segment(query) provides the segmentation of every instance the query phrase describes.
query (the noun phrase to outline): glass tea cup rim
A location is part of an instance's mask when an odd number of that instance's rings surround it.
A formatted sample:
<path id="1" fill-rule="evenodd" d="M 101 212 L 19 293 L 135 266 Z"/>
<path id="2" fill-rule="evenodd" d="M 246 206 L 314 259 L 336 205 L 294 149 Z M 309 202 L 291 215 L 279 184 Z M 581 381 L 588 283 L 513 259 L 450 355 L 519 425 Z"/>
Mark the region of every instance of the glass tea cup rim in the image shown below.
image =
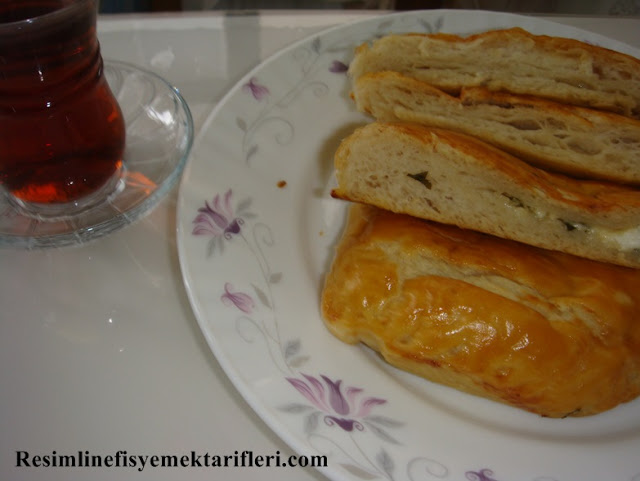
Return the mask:
<path id="1" fill-rule="evenodd" d="M 60 8 L 50 12 L 24 19 L 11 22 L 0 22 L 0 37 L 4 34 L 14 34 L 26 29 L 34 29 L 59 21 L 59 18 L 63 18 L 73 14 L 76 11 L 83 8 L 88 4 L 94 4 L 97 13 L 97 5 L 96 0 L 64 0 L 60 2 Z"/>

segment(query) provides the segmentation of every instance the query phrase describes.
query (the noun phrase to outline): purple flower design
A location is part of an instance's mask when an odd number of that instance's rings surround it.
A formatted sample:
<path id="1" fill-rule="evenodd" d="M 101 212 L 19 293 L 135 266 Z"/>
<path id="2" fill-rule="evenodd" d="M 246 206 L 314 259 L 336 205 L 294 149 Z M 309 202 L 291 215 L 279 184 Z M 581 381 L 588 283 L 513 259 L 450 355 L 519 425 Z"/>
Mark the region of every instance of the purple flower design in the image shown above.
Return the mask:
<path id="1" fill-rule="evenodd" d="M 254 77 L 252 77 L 247 84 L 243 84 L 243 91 L 252 95 L 256 100 L 261 101 L 262 99 L 267 97 L 270 93 L 268 88 L 264 86 L 257 83 L 257 79 Z"/>
<path id="2" fill-rule="evenodd" d="M 485 468 L 478 471 L 467 471 L 465 474 L 466 478 L 471 481 L 497 481 L 492 477 L 493 471 Z"/>
<path id="3" fill-rule="evenodd" d="M 244 223 L 243 217 L 248 218 L 255 216 L 247 210 L 251 202 L 250 197 L 237 205 L 235 211 L 232 205 L 232 190 L 230 189 L 223 195 L 217 194 L 211 202 L 205 201 L 204 206 L 198 209 L 198 213 L 193 221 L 194 226 L 192 232 L 193 235 L 211 237 L 208 255 L 212 254 L 216 249 L 223 250 L 225 241 L 229 241 L 236 235 L 241 235 L 241 227 Z"/>
<path id="4" fill-rule="evenodd" d="M 329 68 L 329 71 L 333 73 L 344 73 L 348 71 L 348 65 L 340 61 L 334 60 Z"/>
<path id="5" fill-rule="evenodd" d="M 225 288 L 225 293 L 221 297 L 222 302 L 227 306 L 235 306 L 243 312 L 247 314 L 250 314 L 255 306 L 253 299 L 247 294 L 240 292 L 232 292 L 233 286 L 229 283 L 225 283 L 224 290 Z"/>
<path id="6" fill-rule="evenodd" d="M 232 192 L 230 188 L 222 198 L 219 194 L 214 197 L 211 205 L 205 200 L 205 207 L 199 208 L 198 213 L 193 222 L 195 224 L 192 233 L 195 235 L 207 235 L 215 237 L 223 236 L 227 239 L 240 232 L 240 225 L 244 222 L 239 217 L 234 217 L 234 213 L 231 203 Z"/>
<path id="7" fill-rule="evenodd" d="M 354 430 L 363 431 L 364 427 L 361 421 L 368 417 L 374 406 L 384 404 L 386 400 L 374 397 L 359 397 L 364 389 L 353 387 L 347 387 L 343 394 L 342 380 L 333 381 L 325 375 L 320 376 L 324 383 L 315 377 L 303 374 L 305 380 L 294 378 L 285 378 L 292 385 L 309 401 L 320 411 L 325 414 L 324 421 L 329 426 L 337 425 L 345 431 L 350 432 Z"/>

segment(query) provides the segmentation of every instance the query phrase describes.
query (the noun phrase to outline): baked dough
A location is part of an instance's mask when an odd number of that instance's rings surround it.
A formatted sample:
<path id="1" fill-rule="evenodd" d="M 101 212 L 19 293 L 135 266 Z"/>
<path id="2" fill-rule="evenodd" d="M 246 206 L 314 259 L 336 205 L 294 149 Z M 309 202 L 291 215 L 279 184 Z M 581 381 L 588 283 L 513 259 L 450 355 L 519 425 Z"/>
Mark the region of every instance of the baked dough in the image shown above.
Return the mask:
<path id="1" fill-rule="evenodd" d="M 624 183 L 640 184 L 640 121 L 616 114 L 562 104 L 529 96 L 518 96 L 502 92 L 493 92 L 483 87 L 463 88 L 458 96 L 453 96 L 422 81 L 394 72 L 379 72 L 362 75 L 353 83 L 352 96 L 359 111 L 366 112 L 381 121 L 408 121 L 469 134 L 504 150 L 539 167 L 585 178 L 602 179 Z"/>
<path id="2" fill-rule="evenodd" d="M 345 343 L 364 343 L 380 353 L 390 364 L 433 381 L 549 417 L 582 416 L 595 414 L 636 398 L 640 392 L 640 271 L 588 260 L 390 212 L 354 203 L 322 294 L 322 314 L 328 330 Z"/>
<path id="3" fill-rule="evenodd" d="M 418 124 L 373 122 L 358 129 L 342 141 L 335 154 L 335 171 L 337 186 L 332 192 L 333 197 L 366 203 L 392 211 L 467 228 L 545 248 L 630 267 L 640 267 L 640 189 L 606 182 L 579 180 L 541 170 L 472 137 L 447 130 L 432 129 Z"/>
<path id="4" fill-rule="evenodd" d="M 564 103 L 611 111 L 640 118 L 640 60 L 625 54 L 571 39 L 532 34 L 520 28 L 490 31 L 466 37 L 449 34 L 409 34 L 387 35 L 370 44 L 363 44 L 358 48 L 349 68 L 349 74 L 354 80 L 366 72 L 395 71 L 416 78 L 451 93 L 457 93 L 464 87 L 484 87 L 490 90 L 543 97 Z"/>

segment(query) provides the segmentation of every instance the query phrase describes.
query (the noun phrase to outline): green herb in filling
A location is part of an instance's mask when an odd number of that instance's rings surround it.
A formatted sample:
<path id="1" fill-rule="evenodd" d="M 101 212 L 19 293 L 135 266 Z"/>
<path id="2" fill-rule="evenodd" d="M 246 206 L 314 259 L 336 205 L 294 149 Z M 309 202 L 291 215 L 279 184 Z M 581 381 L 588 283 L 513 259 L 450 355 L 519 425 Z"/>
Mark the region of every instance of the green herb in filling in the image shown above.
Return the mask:
<path id="1" fill-rule="evenodd" d="M 582 223 L 578 222 L 572 222 L 566 221 L 562 219 L 558 219 L 563 223 L 567 231 L 572 231 L 577 230 L 585 232 L 589 230 L 588 226 Z"/>
<path id="2" fill-rule="evenodd" d="M 518 208 L 524 208 L 525 204 L 518 198 L 514 196 L 510 195 L 506 193 L 502 193 L 501 195 L 507 198 L 512 206 Z"/>
<path id="3" fill-rule="evenodd" d="M 407 174 L 409 177 L 413 179 L 418 181 L 428 189 L 432 189 L 432 184 L 427 178 L 428 173 L 429 172 L 426 171 L 415 174 Z"/>

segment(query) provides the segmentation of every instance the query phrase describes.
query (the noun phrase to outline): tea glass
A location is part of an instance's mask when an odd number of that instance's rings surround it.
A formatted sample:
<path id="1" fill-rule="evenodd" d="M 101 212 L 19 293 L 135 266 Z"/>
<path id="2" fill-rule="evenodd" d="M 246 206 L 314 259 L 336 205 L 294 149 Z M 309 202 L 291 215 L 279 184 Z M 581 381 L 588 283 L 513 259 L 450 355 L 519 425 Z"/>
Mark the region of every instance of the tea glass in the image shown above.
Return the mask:
<path id="1" fill-rule="evenodd" d="M 125 168 L 123 161 L 126 133 L 122 112 L 104 76 L 102 59 L 96 31 L 97 6 L 94 0 L 0 0 L 0 195 L 7 196 L 9 203 L 25 214 L 40 219 L 70 217 L 92 208 L 116 192 Z"/>

